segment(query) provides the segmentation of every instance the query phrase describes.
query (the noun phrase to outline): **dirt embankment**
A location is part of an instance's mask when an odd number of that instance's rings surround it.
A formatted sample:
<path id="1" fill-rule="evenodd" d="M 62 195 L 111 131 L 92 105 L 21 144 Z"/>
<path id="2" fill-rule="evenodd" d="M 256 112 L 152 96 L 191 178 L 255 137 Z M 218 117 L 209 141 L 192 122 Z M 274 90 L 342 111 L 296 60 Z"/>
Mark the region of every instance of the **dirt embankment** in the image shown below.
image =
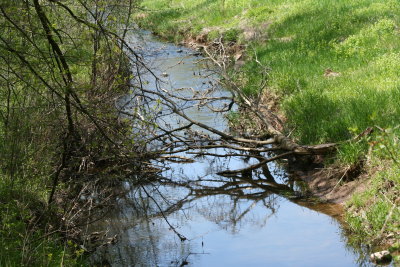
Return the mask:
<path id="1" fill-rule="evenodd" d="M 369 180 L 369 175 L 364 171 L 361 163 L 355 166 L 346 167 L 332 166 L 323 166 L 322 157 L 316 156 L 314 159 L 315 162 L 311 163 L 307 168 L 295 167 L 297 170 L 293 170 L 293 178 L 305 182 L 307 186 L 307 190 L 311 195 L 315 196 L 324 201 L 332 203 L 343 204 L 348 200 L 349 200 L 354 193 L 363 191 L 368 186 Z"/>

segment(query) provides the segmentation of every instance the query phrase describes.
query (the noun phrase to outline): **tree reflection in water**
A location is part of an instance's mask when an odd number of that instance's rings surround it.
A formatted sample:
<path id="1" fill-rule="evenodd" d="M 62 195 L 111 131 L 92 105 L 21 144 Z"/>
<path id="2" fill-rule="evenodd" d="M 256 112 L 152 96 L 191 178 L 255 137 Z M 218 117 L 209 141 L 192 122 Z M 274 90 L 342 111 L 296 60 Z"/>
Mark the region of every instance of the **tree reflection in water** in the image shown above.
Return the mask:
<path id="1" fill-rule="evenodd" d="M 285 183 L 277 183 L 266 166 L 259 170 L 250 171 L 236 176 L 226 177 L 215 175 L 216 170 L 227 167 L 220 165 L 232 164 L 231 159 L 216 160 L 215 158 L 209 160 L 205 158 L 201 162 L 209 167 L 200 166 L 207 171 L 200 177 L 192 178 L 196 175 L 193 164 L 171 166 L 170 171 L 163 172 L 163 176 L 149 178 L 145 185 L 135 185 L 126 181 L 124 186 L 129 193 L 119 199 L 116 209 L 112 211 L 108 218 L 94 227 L 97 231 L 107 231 L 108 236 L 118 235 L 118 242 L 113 245 L 103 246 L 96 251 L 94 258 L 97 262 L 110 263 L 114 266 L 182 266 L 188 261 L 188 257 L 203 253 L 202 238 L 210 232 L 223 230 L 233 234 L 239 233 L 244 226 L 264 227 L 270 217 L 274 215 L 279 207 L 279 199 L 285 198 L 300 205 L 331 215 L 329 209 L 306 200 L 302 193 L 296 190 L 294 182 L 287 178 Z M 263 212 L 253 210 L 262 207 Z M 337 212 L 335 208 L 331 211 Z"/>

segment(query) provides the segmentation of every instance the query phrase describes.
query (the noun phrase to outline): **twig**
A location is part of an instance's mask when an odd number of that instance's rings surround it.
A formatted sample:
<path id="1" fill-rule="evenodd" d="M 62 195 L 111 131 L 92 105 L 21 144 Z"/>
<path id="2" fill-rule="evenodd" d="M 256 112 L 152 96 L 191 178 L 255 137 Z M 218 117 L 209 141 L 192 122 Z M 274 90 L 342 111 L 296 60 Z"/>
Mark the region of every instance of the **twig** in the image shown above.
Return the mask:
<path id="1" fill-rule="evenodd" d="M 141 187 L 146 194 L 156 205 L 160 211 L 160 212 L 162 216 L 166 222 L 174 232 L 180 239 L 182 242 L 186 240 L 187 240 L 187 238 L 178 232 L 170 223 L 164 213 L 162 209 L 157 202 L 147 191 L 143 185 L 141 185 Z"/>
<path id="2" fill-rule="evenodd" d="M 248 167 L 236 170 L 230 170 L 219 172 L 216 174 L 223 175 L 228 175 L 235 174 L 252 170 L 261 167 L 265 164 L 272 161 L 288 156 L 294 154 L 294 152 L 287 152 L 282 154 L 281 154 L 271 158 L 266 159 L 257 164 L 252 165 Z"/>
<path id="3" fill-rule="evenodd" d="M 221 154 L 210 153 L 196 152 L 187 152 L 187 154 L 193 154 L 199 156 L 206 156 L 223 157 L 249 157 L 261 159 L 265 159 L 265 157 L 254 155 L 239 154 L 235 153 Z"/>
<path id="4" fill-rule="evenodd" d="M 344 172 L 344 173 L 336 184 L 330 191 L 331 192 L 333 192 L 335 189 L 341 182 L 346 175 L 349 170 L 350 170 L 351 166 L 348 166 Z"/>
<path id="5" fill-rule="evenodd" d="M 166 155 L 168 156 L 162 156 L 158 158 L 162 160 L 164 160 L 162 159 L 174 162 L 185 163 L 193 163 L 194 161 L 195 160 L 186 157 L 180 156 Z"/>

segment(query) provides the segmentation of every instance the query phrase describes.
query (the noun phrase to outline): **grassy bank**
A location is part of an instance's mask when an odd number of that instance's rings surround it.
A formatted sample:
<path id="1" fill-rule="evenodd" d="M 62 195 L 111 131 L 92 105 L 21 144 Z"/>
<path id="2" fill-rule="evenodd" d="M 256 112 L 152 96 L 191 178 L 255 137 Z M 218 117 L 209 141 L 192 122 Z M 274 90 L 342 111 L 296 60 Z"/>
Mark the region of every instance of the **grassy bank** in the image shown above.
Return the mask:
<path id="1" fill-rule="evenodd" d="M 387 129 L 374 137 L 374 145 L 367 155 L 367 161 L 365 173 L 370 177 L 364 181 L 366 185 L 365 190 L 360 193 L 354 194 L 350 200 L 346 203 L 347 212 L 345 216 L 351 230 L 354 234 L 351 241 L 358 243 L 362 242 L 366 242 L 373 245 L 378 244 L 383 240 L 393 246 L 390 249 L 398 253 L 400 250 L 400 223 L 400 199 L 399 195 L 400 189 L 400 146 L 398 138 L 400 133 L 398 129 Z M 400 261 L 400 259 L 397 255 L 397 261 Z"/>
<path id="2" fill-rule="evenodd" d="M 353 231 L 359 234 L 363 242 L 376 243 L 380 240 L 399 241 L 399 207 L 398 199 L 400 184 L 398 172 L 399 164 L 397 159 L 400 110 L 399 102 L 400 98 L 400 3 L 394 0 L 384 1 L 361 0 L 355 1 L 337 0 L 333 1 L 289 0 L 284 1 L 268 0 L 211 1 L 201 0 L 143 0 L 145 11 L 137 16 L 137 23 L 172 41 L 193 40 L 212 41 L 220 36 L 227 42 L 234 42 L 247 46 L 246 64 L 241 68 L 247 73 L 241 83 L 246 94 L 255 95 L 259 89 L 257 85 L 260 79 L 255 73 L 259 66 L 255 62 L 255 54 L 259 61 L 270 69 L 267 94 L 274 93 L 286 120 L 286 131 L 301 144 L 315 144 L 329 142 L 341 142 L 351 139 L 368 127 L 374 127 L 374 133 L 356 142 L 344 143 L 340 147 L 335 160 L 336 165 L 347 166 L 363 162 L 368 184 L 365 192 L 354 196 L 348 204 L 348 221 Z"/>

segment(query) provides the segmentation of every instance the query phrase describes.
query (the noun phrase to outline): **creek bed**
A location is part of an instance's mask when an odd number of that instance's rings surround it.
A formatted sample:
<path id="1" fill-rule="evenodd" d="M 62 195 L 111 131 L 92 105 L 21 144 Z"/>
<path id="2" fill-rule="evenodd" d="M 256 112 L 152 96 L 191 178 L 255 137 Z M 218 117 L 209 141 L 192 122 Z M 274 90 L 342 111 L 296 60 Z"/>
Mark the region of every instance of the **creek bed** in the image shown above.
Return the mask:
<path id="1" fill-rule="evenodd" d="M 134 186 L 128 181 L 123 185 L 129 193 L 118 201 L 117 207 L 103 220 L 94 226 L 97 231 L 106 231 L 108 236 L 117 236 L 117 242 L 98 249 L 93 256 L 94 261 L 113 266 L 309 266 L 366 266 L 370 265 L 361 249 L 350 246 L 338 219 L 341 213 L 340 206 L 329 204 L 321 204 L 295 197 L 300 188 L 288 176 L 282 166 L 273 162 L 268 165 L 275 180 L 266 179 L 262 170 L 255 170 L 248 176 L 232 178 L 219 176 L 216 172 L 228 169 L 239 169 L 257 163 L 256 159 L 248 158 L 220 157 L 204 156 L 195 158 L 194 163 L 187 164 L 171 163 L 168 170 L 161 174 L 166 179 L 160 179 L 145 186 Z M 154 73 L 163 78 L 162 86 L 169 90 L 175 90 L 179 88 L 193 88 L 206 90 L 209 85 L 215 83 L 216 76 L 208 72 L 203 63 L 203 59 L 190 49 L 159 41 L 149 33 L 141 31 L 141 33 L 132 35 L 132 44 L 140 51 Z M 190 107 L 191 103 L 185 103 L 183 107 L 187 115 L 201 122 L 222 131 L 229 131 L 224 114 L 212 112 L 206 107 Z M 181 123 L 179 118 L 172 115 L 163 119 L 163 124 L 168 125 Z M 152 76 L 143 74 L 147 89 L 155 85 Z M 219 96 L 230 96 L 221 88 L 215 93 Z M 270 191 L 271 185 L 283 187 L 283 191 Z M 230 152 L 219 148 L 211 152 L 221 154 Z"/>

